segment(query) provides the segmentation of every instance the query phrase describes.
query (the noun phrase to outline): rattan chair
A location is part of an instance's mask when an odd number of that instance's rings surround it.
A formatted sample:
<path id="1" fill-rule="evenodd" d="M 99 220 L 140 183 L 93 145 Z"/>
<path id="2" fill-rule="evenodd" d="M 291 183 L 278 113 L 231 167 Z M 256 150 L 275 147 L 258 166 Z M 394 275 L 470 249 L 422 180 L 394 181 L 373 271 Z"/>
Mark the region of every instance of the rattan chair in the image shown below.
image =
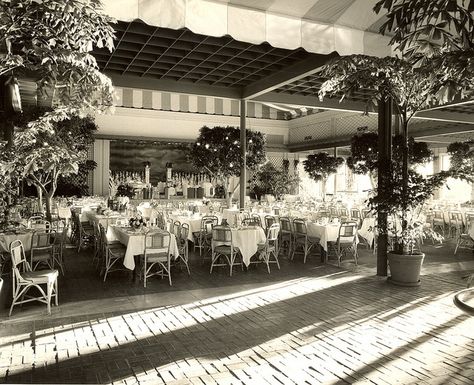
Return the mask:
<path id="1" fill-rule="evenodd" d="M 301 248 L 304 256 L 303 263 L 306 263 L 307 257 L 310 253 L 312 249 L 320 246 L 319 242 L 320 238 L 308 236 L 306 223 L 304 219 L 296 218 L 293 222 L 293 229 L 294 245 L 291 257 L 292 261 L 296 252 L 299 247 Z"/>
<path id="2" fill-rule="evenodd" d="M 242 262 L 236 263 L 237 258 L 240 254 L 239 250 L 233 245 L 231 228 L 227 226 L 217 225 L 219 226 L 214 226 L 212 230 L 211 253 L 212 258 L 211 261 L 210 272 L 211 274 L 214 267 L 223 266 L 229 266 L 230 270 L 229 276 L 232 276 L 232 271 L 234 266 L 238 265 L 242 266 Z"/>
<path id="3" fill-rule="evenodd" d="M 48 231 L 35 231 L 32 235 L 31 241 L 30 256 L 30 265 L 33 271 L 42 263 L 47 265 L 49 269 L 54 269 L 53 248 L 53 242 L 56 237 L 56 233 L 54 230 Z"/>
<path id="4" fill-rule="evenodd" d="M 287 217 L 280 217 L 280 230 L 279 251 L 283 249 L 285 250 L 288 258 L 290 258 L 293 248 L 293 234 L 291 220 Z"/>
<path id="5" fill-rule="evenodd" d="M 279 237 L 280 225 L 274 222 L 267 230 L 266 239 L 265 243 L 258 245 L 258 261 L 252 262 L 250 263 L 262 263 L 262 262 L 266 264 L 268 273 L 270 274 L 270 264 L 272 263 L 277 265 L 278 269 L 280 269 L 280 266 L 278 258 L 278 241 Z"/>
<path id="6" fill-rule="evenodd" d="M 180 263 L 184 263 L 188 272 L 188 275 L 190 275 L 189 264 L 189 248 L 188 244 L 189 226 L 187 223 L 183 223 L 179 232 L 179 236 L 176 236 L 176 240 L 178 248 L 179 254 L 177 261 Z"/>
<path id="7" fill-rule="evenodd" d="M 149 232 L 145 237 L 145 248 L 142 261 L 143 284 L 146 289 L 147 279 L 155 275 L 160 275 L 163 279 L 166 275 L 169 281 L 169 285 L 172 286 L 171 269 L 170 242 L 171 237 L 170 231 Z"/>
<path id="8" fill-rule="evenodd" d="M 210 249 L 211 244 L 212 232 L 212 228 L 218 224 L 218 220 L 217 216 L 204 216 L 201 221 L 200 231 L 193 233 L 194 245 L 194 250 L 198 247 L 200 256 L 204 259 Z"/>
<path id="9" fill-rule="evenodd" d="M 56 306 L 58 306 L 58 284 L 57 286 L 58 271 L 53 269 L 49 270 L 40 270 L 32 271 L 31 266 L 26 259 L 22 242 L 19 240 L 14 240 L 10 246 L 10 250 L 12 269 L 12 288 L 13 298 L 9 313 L 10 317 L 14 306 L 33 301 L 39 301 L 47 304 L 47 312 L 51 315 L 51 301 L 54 296 Z M 40 295 L 30 296 L 28 292 L 32 288 L 36 288 Z M 46 292 L 42 286 L 41 285 L 46 285 Z"/>
<path id="10" fill-rule="evenodd" d="M 328 258 L 332 255 L 336 256 L 338 262 L 338 266 L 340 266 L 343 257 L 349 252 L 351 253 L 357 266 L 358 262 L 357 241 L 357 222 L 343 222 L 339 228 L 338 237 L 336 242 L 328 241 L 328 252 L 327 256 Z"/>
<path id="11" fill-rule="evenodd" d="M 118 242 L 108 242 L 106 232 L 104 227 L 100 223 L 99 225 L 100 239 L 102 252 L 101 253 L 104 264 L 103 269 L 100 273 L 104 275 L 103 280 L 105 282 L 108 274 L 117 271 L 126 269 L 123 265 L 123 261 L 126 253 L 126 249 L 123 245 Z"/>

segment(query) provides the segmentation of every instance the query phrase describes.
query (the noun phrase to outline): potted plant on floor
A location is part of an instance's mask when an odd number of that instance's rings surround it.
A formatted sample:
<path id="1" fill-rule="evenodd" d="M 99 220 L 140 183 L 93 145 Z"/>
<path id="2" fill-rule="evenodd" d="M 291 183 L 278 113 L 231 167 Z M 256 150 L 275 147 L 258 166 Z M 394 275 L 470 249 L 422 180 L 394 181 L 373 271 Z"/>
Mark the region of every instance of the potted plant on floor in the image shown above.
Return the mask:
<path id="1" fill-rule="evenodd" d="M 411 212 L 428 198 L 436 187 L 440 185 L 450 176 L 450 172 L 442 172 L 427 178 L 416 173 L 410 164 L 408 127 L 418 112 L 452 100 L 451 96 L 457 95 L 461 98 L 468 96 L 468 85 L 474 81 L 474 67 L 466 65 L 460 79 L 455 63 L 461 63 L 453 56 L 443 57 L 443 64 L 434 60 L 420 62 L 418 56 L 406 59 L 394 57 L 381 58 L 362 55 L 353 55 L 338 58 L 329 63 L 321 72 L 321 76 L 327 79 L 321 86 L 319 92 L 320 99 L 327 97 L 337 97 L 341 100 L 348 99 L 364 94 L 367 105 L 367 111 L 381 103 L 392 103 L 396 119 L 398 119 L 402 136 L 399 145 L 399 153 L 390 164 L 378 164 L 378 170 L 385 170 L 381 175 L 384 187 L 378 186 L 374 203 L 378 208 L 392 215 L 399 214 L 402 230 L 406 243 L 410 238 L 407 232 L 410 226 L 409 219 Z M 396 247 L 396 252 L 402 253 L 405 248 L 403 237 L 399 237 L 401 247 Z M 379 233 L 383 234 L 388 231 L 384 223 L 379 221 Z"/>
<path id="2" fill-rule="evenodd" d="M 423 238 L 428 237 L 441 242 L 442 236 L 429 227 L 425 227 L 426 218 L 423 212 L 424 203 L 431 197 L 435 190 L 441 186 L 448 176 L 450 172 L 442 172 L 426 178 L 410 167 L 408 174 L 408 189 L 404 190 L 402 182 L 403 175 L 400 162 L 392 165 L 392 177 L 388 183 L 388 191 L 384 194 L 378 194 L 368 199 L 369 207 L 375 212 L 385 212 L 389 217 L 388 226 L 378 228 L 379 233 L 386 232 L 389 236 L 391 246 L 387 256 L 391 275 L 388 280 L 395 284 L 406 286 L 418 286 L 420 282 L 420 274 L 425 255 L 421 250 L 420 246 Z"/>

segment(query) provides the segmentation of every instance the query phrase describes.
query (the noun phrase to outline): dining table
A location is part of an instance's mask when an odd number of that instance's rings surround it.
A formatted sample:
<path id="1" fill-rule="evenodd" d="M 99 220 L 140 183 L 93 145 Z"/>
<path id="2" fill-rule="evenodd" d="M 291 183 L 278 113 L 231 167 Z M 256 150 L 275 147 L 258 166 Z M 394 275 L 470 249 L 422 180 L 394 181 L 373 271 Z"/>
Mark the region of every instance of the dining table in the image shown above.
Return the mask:
<path id="1" fill-rule="evenodd" d="M 97 212 L 93 211 L 89 211 L 85 213 L 85 215 L 89 223 L 93 224 L 94 223 L 98 225 L 100 224 L 105 228 L 106 228 L 110 225 L 115 224 L 115 222 L 119 219 L 128 219 L 124 216 L 117 212 L 113 212 L 109 214 L 98 214 Z"/>
<path id="2" fill-rule="evenodd" d="M 123 227 L 112 225 L 107 228 L 107 238 L 108 242 L 117 240 L 125 246 L 126 248 L 123 264 L 127 269 L 134 270 L 135 268 L 135 256 L 143 254 L 145 249 L 145 238 L 146 234 L 145 231 L 154 232 L 164 231 L 163 230 L 150 228 L 134 229 L 130 227 Z M 170 233 L 170 255 L 174 258 L 179 257 L 179 252 L 175 235 Z"/>
<path id="3" fill-rule="evenodd" d="M 9 248 L 11 243 L 16 240 L 20 240 L 24 247 L 25 252 L 30 250 L 31 246 L 32 238 L 35 229 L 16 229 L 18 230 L 13 230 L 0 233 L 0 253 L 9 253 Z"/>
<path id="4" fill-rule="evenodd" d="M 320 244 L 323 250 L 326 252 L 328 251 L 328 242 L 336 242 L 339 234 L 340 223 L 323 223 L 308 221 L 307 224 L 307 233 L 309 237 L 314 237 L 320 239 Z"/>
<path id="5" fill-rule="evenodd" d="M 239 249 L 242 256 L 243 263 L 247 266 L 249 266 L 251 257 L 258 252 L 258 244 L 264 244 L 266 240 L 265 232 L 262 227 L 258 226 L 242 226 L 235 228 L 231 228 L 232 238 L 233 245 Z"/>
<path id="6" fill-rule="evenodd" d="M 201 229 L 201 221 L 204 216 L 215 215 L 218 219 L 219 224 L 222 219 L 221 215 L 217 213 L 208 214 L 202 213 L 196 213 L 189 215 L 192 213 L 186 214 L 169 214 L 168 217 L 170 219 L 174 222 L 178 221 L 181 225 L 186 223 L 189 227 L 188 238 L 189 241 L 193 241 L 193 233 L 199 232 Z"/>

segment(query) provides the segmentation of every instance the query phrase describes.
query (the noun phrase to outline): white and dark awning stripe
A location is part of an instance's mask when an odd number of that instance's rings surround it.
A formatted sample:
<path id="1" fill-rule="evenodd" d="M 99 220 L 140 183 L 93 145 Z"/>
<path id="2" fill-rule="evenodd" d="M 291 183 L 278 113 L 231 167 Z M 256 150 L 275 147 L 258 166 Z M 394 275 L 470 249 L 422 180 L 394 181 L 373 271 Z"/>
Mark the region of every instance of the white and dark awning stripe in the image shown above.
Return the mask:
<path id="1" fill-rule="evenodd" d="M 227 116 L 239 116 L 240 112 L 240 105 L 238 100 L 183 94 L 146 90 L 129 88 L 115 87 L 116 97 L 116 106 L 120 107 L 180 112 L 220 115 Z M 247 117 L 256 118 L 278 120 L 287 120 L 291 118 L 291 113 L 282 109 L 278 109 L 263 103 L 247 101 Z"/>

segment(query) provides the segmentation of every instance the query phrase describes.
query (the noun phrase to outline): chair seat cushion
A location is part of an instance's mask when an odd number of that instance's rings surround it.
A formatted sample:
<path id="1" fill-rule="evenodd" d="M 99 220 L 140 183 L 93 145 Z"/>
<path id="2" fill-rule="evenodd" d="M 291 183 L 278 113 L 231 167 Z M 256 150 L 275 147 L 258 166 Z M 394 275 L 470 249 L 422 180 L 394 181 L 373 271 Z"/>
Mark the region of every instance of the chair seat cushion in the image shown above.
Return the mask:
<path id="1" fill-rule="evenodd" d="M 32 260 L 35 262 L 40 261 L 46 261 L 52 258 L 52 254 L 50 253 L 40 253 L 36 254 L 36 252 L 33 256 Z"/>
<path id="2" fill-rule="evenodd" d="M 214 251 L 221 254 L 230 254 L 232 249 L 231 246 L 225 245 L 221 245 L 214 247 Z M 235 247 L 234 250 L 235 252 Z"/>
<path id="3" fill-rule="evenodd" d="M 167 254 L 150 254 L 152 255 L 147 255 L 147 262 L 151 263 L 158 262 L 166 262 L 168 261 L 168 257 Z"/>
<path id="4" fill-rule="evenodd" d="M 44 283 L 52 282 L 57 279 L 58 275 L 58 270 L 40 270 L 36 271 L 24 272 L 21 275 L 24 281 L 37 284 Z"/>

